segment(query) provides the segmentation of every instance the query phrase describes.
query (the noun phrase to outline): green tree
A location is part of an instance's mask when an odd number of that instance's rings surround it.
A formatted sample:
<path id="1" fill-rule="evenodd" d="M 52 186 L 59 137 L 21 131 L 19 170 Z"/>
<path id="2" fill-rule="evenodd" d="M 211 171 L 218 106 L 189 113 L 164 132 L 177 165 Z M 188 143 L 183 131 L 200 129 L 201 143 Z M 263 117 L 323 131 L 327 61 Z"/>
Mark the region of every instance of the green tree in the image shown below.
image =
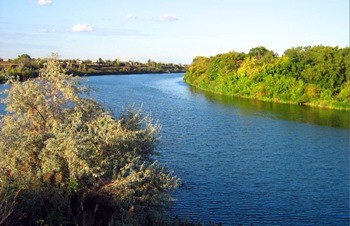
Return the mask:
<path id="1" fill-rule="evenodd" d="M 277 55 L 277 54 L 272 51 L 269 50 L 262 46 L 259 47 L 251 48 L 248 54 L 249 56 L 254 57 L 258 60 L 262 60 L 262 58 L 264 62 L 269 61 L 278 56 Z"/>
<path id="2" fill-rule="evenodd" d="M 20 64 L 23 67 L 31 67 L 32 65 L 32 58 L 27 54 L 21 54 L 23 55 L 19 55 L 16 59 L 14 59 L 15 62 Z"/>
<path id="3" fill-rule="evenodd" d="M 88 88 L 82 85 L 80 79 L 66 74 L 59 64 L 57 57 L 53 56 L 41 72 L 39 77 L 22 82 L 12 81 L 6 100 L 8 113 L 1 119 L 0 136 L 0 197 L 5 197 L 10 201 L 16 199 L 16 205 L 5 223 L 10 224 L 35 224 L 39 222 L 52 225 L 67 224 L 96 224 L 105 225 L 109 223 L 149 224 L 152 220 L 162 215 L 172 200 L 170 193 L 178 184 L 178 178 L 152 160 L 158 138 L 159 125 L 153 124 L 149 117 L 143 117 L 140 111 L 131 110 L 125 111 L 118 119 L 92 99 L 81 97 L 87 94 Z"/>
<path id="4" fill-rule="evenodd" d="M 83 63 L 87 65 L 92 64 L 92 61 L 89 59 L 86 60 L 85 59 Z"/>

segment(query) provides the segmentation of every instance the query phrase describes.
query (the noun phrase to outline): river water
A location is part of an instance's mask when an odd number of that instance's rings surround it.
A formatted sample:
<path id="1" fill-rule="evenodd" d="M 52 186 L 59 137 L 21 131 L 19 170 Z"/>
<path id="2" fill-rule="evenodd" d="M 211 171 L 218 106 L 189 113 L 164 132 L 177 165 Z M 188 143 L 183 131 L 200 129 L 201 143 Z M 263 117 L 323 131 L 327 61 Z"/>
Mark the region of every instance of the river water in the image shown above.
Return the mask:
<path id="1" fill-rule="evenodd" d="M 151 75 L 99 76 L 88 77 L 89 84 L 98 89 L 93 96 L 118 114 L 123 106 L 142 107 L 143 111 L 150 114 L 162 124 L 161 140 L 157 150 L 162 154 L 156 158 L 170 168 L 182 179 L 182 186 L 174 195 L 177 201 L 172 210 L 173 214 L 194 221 L 223 223 L 226 225 L 249 224 L 260 225 L 349 225 L 349 113 L 347 112 L 261 102 L 210 94 L 192 88 L 182 81 L 183 74 L 155 74 Z"/>
<path id="2" fill-rule="evenodd" d="M 194 89 L 182 81 L 183 74 L 154 74 L 146 75 L 88 76 L 88 83 L 97 90 L 91 94 L 118 115 L 122 108 L 133 105 L 137 108 L 141 106 L 145 113 L 151 113 L 152 117 L 162 124 L 161 139 L 157 149 L 161 154 L 155 157 L 182 179 L 182 185 L 173 196 L 178 200 L 172 209 L 172 214 L 183 218 L 206 223 L 213 222 L 229 225 L 349 225 L 349 116 L 348 112 L 269 103 L 210 94 Z"/>

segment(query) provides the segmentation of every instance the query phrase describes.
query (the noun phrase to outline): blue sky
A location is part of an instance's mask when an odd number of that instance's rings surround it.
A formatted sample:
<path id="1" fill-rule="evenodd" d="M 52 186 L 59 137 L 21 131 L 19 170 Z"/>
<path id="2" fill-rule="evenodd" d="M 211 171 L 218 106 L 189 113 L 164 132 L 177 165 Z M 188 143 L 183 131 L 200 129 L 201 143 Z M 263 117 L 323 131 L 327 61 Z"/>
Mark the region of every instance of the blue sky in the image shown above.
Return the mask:
<path id="1" fill-rule="evenodd" d="M 100 57 L 104 59 L 136 60 L 143 62 L 149 59 L 163 62 L 184 63 L 191 63 L 195 56 L 209 56 L 230 51 L 239 51 L 248 52 L 252 47 L 263 46 L 280 54 L 290 47 L 313 45 L 349 46 L 349 0 L 186 0 L 30 0 L 0 0 L 0 58 L 16 58 L 19 54 L 26 53 L 33 57 L 47 57 L 53 52 L 58 52 L 62 58 L 96 59 Z"/>

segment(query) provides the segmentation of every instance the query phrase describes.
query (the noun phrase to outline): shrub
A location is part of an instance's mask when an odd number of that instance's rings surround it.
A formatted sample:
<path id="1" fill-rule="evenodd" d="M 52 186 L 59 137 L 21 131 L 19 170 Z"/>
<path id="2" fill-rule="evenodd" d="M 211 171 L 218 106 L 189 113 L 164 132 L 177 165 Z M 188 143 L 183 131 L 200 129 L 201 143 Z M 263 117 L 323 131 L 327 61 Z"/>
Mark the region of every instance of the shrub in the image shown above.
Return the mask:
<path id="1" fill-rule="evenodd" d="M 118 119 L 94 100 L 82 97 L 88 93 L 88 87 L 82 85 L 80 78 L 66 75 L 54 54 L 38 77 L 24 82 L 10 81 L 11 87 L 7 92 L 7 114 L 1 118 L 0 139 L 0 197 L 6 197 L 10 204 L 14 200 L 15 204 L 4 219 L 5 212 L 0 212 L 0 221 L 4 224 L 68 224 L 99 225 L 129 223 L 135 225 L 141 225 L 162 217 L 165 210 L 172 201 L 171 192 L 179 184 L 179 179 L 152 159 L 158 139 L 159 125 L 153 123 L 149 117 L 143 117 L 140 110 L 125 110 Z"/>

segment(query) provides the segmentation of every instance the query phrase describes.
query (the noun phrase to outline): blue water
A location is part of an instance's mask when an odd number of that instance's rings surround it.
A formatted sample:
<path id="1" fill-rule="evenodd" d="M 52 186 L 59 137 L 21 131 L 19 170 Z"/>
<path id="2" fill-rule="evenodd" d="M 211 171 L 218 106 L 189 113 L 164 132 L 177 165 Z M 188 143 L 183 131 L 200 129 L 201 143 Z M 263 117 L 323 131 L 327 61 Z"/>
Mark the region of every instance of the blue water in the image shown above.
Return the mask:
<path id="1" fill-rule="evenodd" d="M 160 74 L 156 75 L 98 76 L 88 77 L 88 83 L 98 89 L 92 95 L 118 115 L 122 108 L 133 105 L 137 108 L 141 106 L 145 113 L 149 113 L 162 124 L 161 139 L 157 149 L 161 154 L 157 159 L 174 171 L 182 179 L 182 186 L 173 194 L 177 201 L 172 210 L 172 214 L 195 221 L 223 223 L 227 225 L 349 225 L 349 134 L 349 113 L 296 106 L 260 102 L 216 95 L 200 91 L 190 87 L 182 81 L 183 74 Z"/>
<path id="2" fill-rule="evenodd" d="M 99 89 L 93 95 L 118 114 L 122 106 L 142 106 L 144 112 L 148 112 L 162 124 L 161 141 L 157 149 L 161 154 L 158 159 L 172 169 L 182 179 L 183 185 L 175 194 L 177 201 L 173 208 L 173 214 L 195 221 L 223 223 L 226 225 L 249 224 L 260 225 L 349 225 L 349 116 L 348 112 L 323 110 L 313 108 L 267 103 L 213 95 L 199 91 L 190 87 L 182 81 L 182 74 L 158 75 L 102 76 L 89 77 L 89 83 Z"/>

